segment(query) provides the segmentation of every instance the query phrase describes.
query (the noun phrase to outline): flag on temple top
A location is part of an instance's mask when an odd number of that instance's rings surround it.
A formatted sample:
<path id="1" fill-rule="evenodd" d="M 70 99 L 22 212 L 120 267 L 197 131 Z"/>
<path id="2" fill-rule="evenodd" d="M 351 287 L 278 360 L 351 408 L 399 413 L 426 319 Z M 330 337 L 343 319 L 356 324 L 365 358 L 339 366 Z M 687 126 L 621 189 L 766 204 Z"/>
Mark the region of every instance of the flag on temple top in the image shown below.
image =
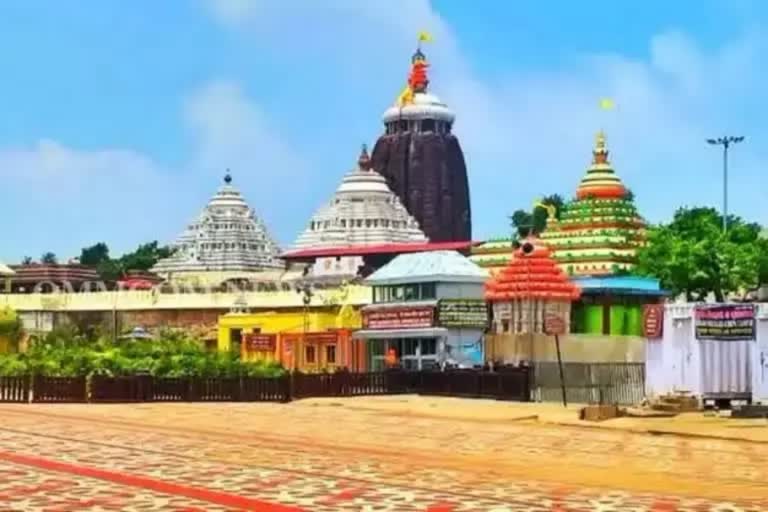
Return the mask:
<path id="1" fill-rule="evenodd" d="M 607 98 L 603 98 L 601 99 L 600 100 L 600 108 L 604 110 L 611 110 L 615 108 L 615 103 L 613 99 Z"/>
<path id="2" fill-rule="evenodd" d="M 425 31 L 421 31 L 418 35 L 418 40 L 421 42 L 431 42 L 432 40 L 432 35 L 429 33 Z"/>

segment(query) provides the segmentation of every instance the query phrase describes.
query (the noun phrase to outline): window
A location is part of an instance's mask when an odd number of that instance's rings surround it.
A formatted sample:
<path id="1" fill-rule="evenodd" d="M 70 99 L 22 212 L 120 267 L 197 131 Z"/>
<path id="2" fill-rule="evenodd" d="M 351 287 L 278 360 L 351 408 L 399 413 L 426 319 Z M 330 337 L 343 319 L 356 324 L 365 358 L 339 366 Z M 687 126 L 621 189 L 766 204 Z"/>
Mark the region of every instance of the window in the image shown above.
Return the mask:
<path id="1" fill-rule="evenodd" d="M 325 349 L 326 355 L 326 363 L 329 364 L 335 364 L 336 362 L 336 345 L 334 344 L 329 344 L 331 345 L 326 345 Z"/>
<path id="2" fill-rule="evenodd" d="M 404 286 L 404 301 L 412 301 L 419 300 L 419 284 L 415 285 L 410 285 Z"/>
<path id="3" fill-rule="evenodd" d="M 421 283 L 420 288 L 421 288 L 420 299 L 423 300 L 436 299 L 436 288 L 435 283 Z"/>
<path id="4" fill-rule="evenodd" d="M 316 353 L 315 346 L 313 345 L 307 345 L 305 348 L 305 362 L 310 364 L 314 364 L 316 361 Z"/>
<path id="5" fill-rule="evenodd" d="M 426 338 L 421 340 L 421 356 L 428 355 L 435 355 L 437 352 L 437 340 L 434 338 Z"/>

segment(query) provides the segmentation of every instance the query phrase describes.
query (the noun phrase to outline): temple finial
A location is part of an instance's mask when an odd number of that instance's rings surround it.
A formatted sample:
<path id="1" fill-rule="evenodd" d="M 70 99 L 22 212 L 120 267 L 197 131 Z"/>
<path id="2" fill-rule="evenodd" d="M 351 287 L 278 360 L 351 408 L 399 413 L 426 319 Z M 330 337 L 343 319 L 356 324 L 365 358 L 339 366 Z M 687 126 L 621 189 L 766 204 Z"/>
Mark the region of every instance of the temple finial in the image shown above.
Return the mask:
<path id="1" fill-rule="evenodd" d="M 358 167 L 362 170 L 371 170 L 371 163 L 366 144 L 362 144 L 361 151 L 360 155 L 358 159 Z"/>
<path id="2" fill-rule="evenodd" d="M 232 177 L 229 169 L 227 169 L 224 178 L 224 182 L 226 185 L 230 185 L 232 181 Z"/>
<path id="3" fill-rule="evenodd" d="M 608 164 L 608 151 L 606 148 L 606 137 L 604 132 L 601 129 L 597 134 L 595 140 L 595 146 L 593 150 L 593 164 Z"/>

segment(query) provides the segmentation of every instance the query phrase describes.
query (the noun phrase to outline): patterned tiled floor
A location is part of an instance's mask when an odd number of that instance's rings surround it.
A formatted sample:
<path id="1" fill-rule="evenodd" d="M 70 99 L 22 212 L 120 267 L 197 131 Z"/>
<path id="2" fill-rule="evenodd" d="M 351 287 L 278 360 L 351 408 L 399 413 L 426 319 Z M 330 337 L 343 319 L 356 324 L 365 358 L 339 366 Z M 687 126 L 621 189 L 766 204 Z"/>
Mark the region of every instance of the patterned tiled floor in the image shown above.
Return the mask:
<path id="1" fill-rule="evenodd" d="M 267 504 L 281 504 L 296 510 L 325 512 L 344 511 L 496 511 L 589 511 L 685 512 L 768 511 L 768 446 L 719 441 L 664 438 L 617 432 L 547 427 L 531 424 L 482 424 L 442 419 L 409 419 L 342 409 L 263 404 L 148 404 L 144 405 L 0 406 L 0 510 L 39 511 L 90 510 L 267 510 Z"/>

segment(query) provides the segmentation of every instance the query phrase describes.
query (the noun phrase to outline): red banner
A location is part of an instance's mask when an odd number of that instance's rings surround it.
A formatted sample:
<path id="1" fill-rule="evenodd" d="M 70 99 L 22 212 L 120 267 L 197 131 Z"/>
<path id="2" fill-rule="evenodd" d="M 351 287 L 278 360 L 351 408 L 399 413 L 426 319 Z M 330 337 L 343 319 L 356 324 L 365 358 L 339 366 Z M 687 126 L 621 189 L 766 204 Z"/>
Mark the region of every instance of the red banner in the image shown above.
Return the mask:
<path id="1" fill-rule="evenodd" d="M 271 352 L 275 350 L 276 344 L 276 335 L 272 334 L 264 334 L 248 333 L 244 335 L 244 340 L 246 344 L 246 349 L 249 351 L 260 351 Z"/>
<path id="2" fill-rule="evenodd" d="M 434 307 L 422 307 L 420 308 L 412 308 L 384 309 L 372 311 L 364 311 L 363 316 L 363 326 L 367 329 L 393 329 L 416 328 L 428 328 L 434 326 Z"/>
<path id="3" fill-rule="evenodd" d="M 657 339 L 662 337 L 663 331 L 664 305 L 660 304 L 645 304 L 643 312 L 643 336 L 649 339 Z"/>

